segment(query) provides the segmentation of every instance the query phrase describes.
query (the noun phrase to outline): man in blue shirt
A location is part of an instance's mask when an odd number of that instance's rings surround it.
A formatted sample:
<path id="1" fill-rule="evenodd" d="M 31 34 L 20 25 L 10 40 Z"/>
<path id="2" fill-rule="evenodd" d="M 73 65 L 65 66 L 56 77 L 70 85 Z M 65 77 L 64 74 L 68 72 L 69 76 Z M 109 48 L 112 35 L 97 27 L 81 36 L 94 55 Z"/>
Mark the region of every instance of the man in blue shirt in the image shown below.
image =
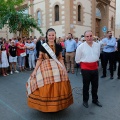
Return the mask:
<path id="1" fill-rule="evenodd" d="M 113 36 L 112 38 L 112 32 L 111 31 L 107 31 L 106 39 L 105 37 L 102 41 L 103 47 L 104 45 L 103 50 L 103 62 L 104 60 L 103 67 L 103 76 L 100 77 L 102 78 L 106 77 L 106 69 L 108 61 L 109 61 L 110 71 L 110 79 L 113 79 L 113 70 L 114 58 L 114 54 L 116 42 L 116 40 Z"/>
<path id="2" fill-rule="evenodd" d="M 70 33 L 68 33 L 68 40 L 65 41 L 65 45 L 66 53 L 65 58 L 66 56 L 67 69 L 67 73 L 68 71 L 69 73 L 70 69 L 71 66 L 71 70 L 72 74 L 74 74 L 74 66 L 75 60 L 74 62 L 75 58 L 75 51 L 77 47 L 76 42 L 73 38 L 72 40 L 72 34 Z"/>

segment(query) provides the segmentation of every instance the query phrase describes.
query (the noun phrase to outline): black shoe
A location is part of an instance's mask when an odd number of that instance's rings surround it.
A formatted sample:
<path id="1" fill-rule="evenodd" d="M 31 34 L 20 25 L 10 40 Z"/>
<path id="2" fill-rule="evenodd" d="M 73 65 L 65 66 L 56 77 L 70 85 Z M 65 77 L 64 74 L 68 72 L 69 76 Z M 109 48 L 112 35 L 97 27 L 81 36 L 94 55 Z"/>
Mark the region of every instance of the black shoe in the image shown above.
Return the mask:
<path id="1" fill-rule="evenodd" d="M 88 102 L 83 102 L 83 106 L 87 108 L 89 107 L 88 104 Z"/>
<path id="2" fill-rule="evenodd" d="M 110 78 L 111 79 L 113 79 L 112 75 Z"/>
<path id="3" fill-rule="evenodd" d="M 107 76 L 104 75 L 102 76 L 101 77 L 101 78 L 105 78 Z"/>
<path id="4" fill-rule="evenodd" d="M 100 107 L 102 107 L 102 106 L 99 101 L 94 102 L 93 100 L 92 103 Z"/>

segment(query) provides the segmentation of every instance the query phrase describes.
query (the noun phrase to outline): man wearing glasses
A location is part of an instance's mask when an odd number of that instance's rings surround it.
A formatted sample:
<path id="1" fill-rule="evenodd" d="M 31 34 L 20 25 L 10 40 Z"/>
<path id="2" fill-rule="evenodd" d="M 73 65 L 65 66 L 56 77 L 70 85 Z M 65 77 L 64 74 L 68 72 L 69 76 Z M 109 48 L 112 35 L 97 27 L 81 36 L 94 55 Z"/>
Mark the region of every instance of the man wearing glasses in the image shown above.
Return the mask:
<path id="1" fill-rule="evenodd" d="M 75 59 L 76 63 L 80 63 L 81 70 L 83 79 L 83 104 L 86 108 L 90 107 L 88 106 L 89 94 L 89 88 L 91 82 L 92 92 L 91 90 L 92 96 L 92 102 L 96 105 L 100 107 L 102 107 L 102 106 L 98 100 L 98 94 L 97 96 L 98 88 L 98 62 L 100 54 L 100 45 L 97 43 L 93 41 L 93 35 L 92 31 L 86 31 L 84 34 L 86 41 L 79 46 L 78 47 L 76 51 L 76 54 Z"/>

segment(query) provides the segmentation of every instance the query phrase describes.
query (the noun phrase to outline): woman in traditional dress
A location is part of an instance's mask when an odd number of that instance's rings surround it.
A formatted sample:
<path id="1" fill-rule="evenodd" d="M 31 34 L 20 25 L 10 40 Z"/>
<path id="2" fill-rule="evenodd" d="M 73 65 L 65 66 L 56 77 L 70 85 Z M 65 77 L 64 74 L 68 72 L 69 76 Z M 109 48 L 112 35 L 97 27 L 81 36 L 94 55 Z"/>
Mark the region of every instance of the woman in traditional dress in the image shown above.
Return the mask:
<path id="1" fill-rule="evenodd" d="M 39 110 L 43 112 L 56 112 L 64 109 L 71 105 L 73 102 L 72 92 L 70 82 L 65 68 L 62 56 L 62 47 L 59 45 L 55 43 L 56 39 L 56 33 L 54 29 L 50 28 L 49 28 L 46 33 L 46 41 L 48 46 L 55 54 L 56 58 L 54 56 L 52 59 L 52 53 L 48 52 L 51 50 L 49 50 L 45 47 L 44 46 L 45 42 L 42 46 L 41 44 L 40 49 L 39 58 L 37 61 L 36 66 L 31 76 L 26 85 L 27 89 L 28 101 L 28 106 L 35 109 Z"/>

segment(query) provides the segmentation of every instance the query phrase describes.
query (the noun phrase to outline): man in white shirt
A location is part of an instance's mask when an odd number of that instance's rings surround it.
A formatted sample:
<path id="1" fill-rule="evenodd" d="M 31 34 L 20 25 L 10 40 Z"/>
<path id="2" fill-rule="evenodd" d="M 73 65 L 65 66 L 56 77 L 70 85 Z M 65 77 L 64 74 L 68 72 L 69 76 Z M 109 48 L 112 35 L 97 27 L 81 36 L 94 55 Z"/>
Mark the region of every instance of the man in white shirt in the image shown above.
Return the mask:
<path id="1" fill-rule="evenodd" d="M 78 47 L 76 51 L 76 54 L 75 59 L 76 63 L 80 63 L 81 70 L 83 79 L 83 104 L 86 108 L 90 107 L 88 106 L 89 94 L 89 88 L 91 82 L 92 92 L 91 90 L 92 94 L 92 102 L 96 105 L 100 107 L 102 107 L 102 106 L 98 100 L 98 94 L 97 96 L 98 88 L 98 62 L 100 54 L 100 45 L 97 43 L 93 41 L 93 35 L 92 31 L 86 31 L 84 34 L 86 40 L 87 41 L 83 43 L 79 46 Z"/>

